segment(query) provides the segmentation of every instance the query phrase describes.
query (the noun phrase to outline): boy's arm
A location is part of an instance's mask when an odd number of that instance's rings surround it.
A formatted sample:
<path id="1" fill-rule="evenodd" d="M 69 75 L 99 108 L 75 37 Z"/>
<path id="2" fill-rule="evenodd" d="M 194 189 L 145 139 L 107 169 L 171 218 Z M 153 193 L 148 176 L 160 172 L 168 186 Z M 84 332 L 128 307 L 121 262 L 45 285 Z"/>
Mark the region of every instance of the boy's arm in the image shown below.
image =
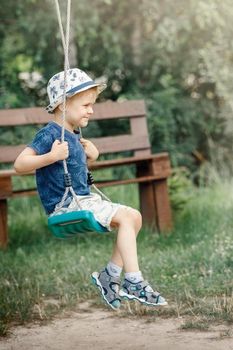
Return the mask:
<path id="1" fill-rule="evenodd" d="M 67 142 L 61 143 L 57 140 L 55 140 L 52 146 L 51 151 L 45 154 L 39 155 L 36 154 L 35 150 L 27 146 L 19 155 L 16 160 L 14 164 L 14 168 L 18 174 L 26 174 L 32 172 L 37 169 L 47 166 L 57 161 L 65 159 L 69 156 L 68 144 Z"/>

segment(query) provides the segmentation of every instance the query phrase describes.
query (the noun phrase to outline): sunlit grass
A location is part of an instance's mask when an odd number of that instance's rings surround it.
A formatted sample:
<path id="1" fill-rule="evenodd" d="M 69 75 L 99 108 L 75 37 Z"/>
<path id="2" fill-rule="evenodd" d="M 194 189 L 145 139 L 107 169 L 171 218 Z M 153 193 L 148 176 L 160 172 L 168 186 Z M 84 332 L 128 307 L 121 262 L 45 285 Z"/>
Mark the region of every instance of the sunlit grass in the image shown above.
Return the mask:
<path id="1" fill-rule="evenodd" d="M 195 194 L 182 213 L 177 217 L 175 228 L 169 236 L 163 236 L 144 228 L 138 238 L 138 247 L 140 266 L 145 278 L 149 280 L 169 300 L 169 306 L 163 309 L 156 310 L 133 303 L 124 307 L 120 317 L 132 315 L 139 317 L 145 316 L 147 320 L 153 322 L 154 317 L 184 316 L 191 317 L 183 328 L 208 327 L 209 322 L 224 321 L 233 322 L 233 241 L 232 237 L 233 217 L 233 192 L 231 183 L 213 188 L 197 190 Z M 80 302 L 88 299 L 99 305 L 101 303 L 98 294 L 90 282 L 90 272 L 101 269 L 109 260 L 114 237 L 114 232 L 104 235 L 92 234 L 79 236 L 73 240 L 63 241 L 53 238 L 47 227 L 46 217 L 37 197 L 16 199 L 9 201 L 10 244 L 7 250 L 0 252 L 0 334 L 4 335 L 12 322 L 21 323 L 34 319 L 46 320 L 54 314 L 63 309 L 73 308 Z M 138 195 L 135 186 L 119 186 L 105 189 L 105 193 L 114 200 L 137 207 L 138 203 Z"/>

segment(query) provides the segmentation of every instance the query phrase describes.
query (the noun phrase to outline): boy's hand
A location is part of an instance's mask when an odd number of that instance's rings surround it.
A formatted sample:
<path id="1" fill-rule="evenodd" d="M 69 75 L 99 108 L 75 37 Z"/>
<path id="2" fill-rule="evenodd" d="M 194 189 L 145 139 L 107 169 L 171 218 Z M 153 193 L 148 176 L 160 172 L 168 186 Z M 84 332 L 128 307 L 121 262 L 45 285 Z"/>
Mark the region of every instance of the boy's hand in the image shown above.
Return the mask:
<path id="1" fill-rule="evenodd" d="M 62 144 L 59 140 L 55 140 L 52 146 L 50 153 L 55 162 L 60 160 L 64 160 L 64 159 L 68 158 L 69 154 L 68 142 L 64 141 Z"/>
<path id="2" fill-rule="evenodd" d="M 92 142 L 86 139 L 82 138 L 81 137 L 80 142 L 82 145 L 87 156 L 88 160 L 93 161 L 94 161 L 98 158 L 99 154 L 99 152 L 98 150 Z"/>

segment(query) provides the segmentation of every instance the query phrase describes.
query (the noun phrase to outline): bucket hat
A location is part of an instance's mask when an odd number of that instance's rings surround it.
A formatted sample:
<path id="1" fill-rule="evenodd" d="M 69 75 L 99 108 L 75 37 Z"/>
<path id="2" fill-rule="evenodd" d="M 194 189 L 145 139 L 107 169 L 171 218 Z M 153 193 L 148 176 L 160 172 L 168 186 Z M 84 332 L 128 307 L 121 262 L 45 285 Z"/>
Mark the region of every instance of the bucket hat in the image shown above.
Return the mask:
<path id="1" fill-rule="evenodd" d="M 98 95 L 107 87 L 106 83 L 98 83 L 93 80 L 82 70 L 77 68 L 72 69 L 68 69 L 67 72 L 66 97 L 71 97 L 78 93 L 89 89 L 93 87 L 97 87 Z M 50 102 L 46 109 L 49 113 L 53 113 L 55 108 L 62 103 L 63 99 L 64 81 L 64 71 L 61 71 L 53 76 L 49 81 L 47 87 L 47 91 Z"/>

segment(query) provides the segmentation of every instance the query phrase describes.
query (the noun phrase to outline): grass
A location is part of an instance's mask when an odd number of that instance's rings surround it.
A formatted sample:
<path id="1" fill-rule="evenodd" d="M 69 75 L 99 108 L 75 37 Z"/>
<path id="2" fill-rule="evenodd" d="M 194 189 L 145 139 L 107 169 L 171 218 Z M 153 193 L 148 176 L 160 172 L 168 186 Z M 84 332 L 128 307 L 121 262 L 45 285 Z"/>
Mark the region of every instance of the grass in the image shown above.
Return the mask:
<path id="1" fill-rule="evenodd" d="M 192 328 L 207 329 L 212 322 L 233 322 L 233 241 L 232 237 L 233 217 L 233 188 L 231 183 L 219 186 L 198 190 L 181 213 L 177 216 L 174 231 L 168 236 L 159 235 L 147 228 L 143 229 L 138 238 L 138 247 L 140 266 L 144 275 L 153 285 L 157 285 L 161 293 L 169 300 L 169 307 L 157 310 L 132 303 L 124 308 L 121 317 L 145 317 L 150 323 L 159 315 L 163 317 L 178 316 L 187 317 L 188 321 L 184 324 L 183 329 Z M 90 281 L 91 271 L 98 270 L 108 262 L 114 238 L 113 232 L 104 236 L 96 234 L 82 235 L 73 240 L 63 241 L 57 240 L 50 235 L 46 223 L 46 218 L 37 197 L 10 200 L 9 220 L 10 228 L 10 242 L 8 250 L 0 252 L 0 335 L 6 335 L 12 324 L 21 324 L 34 320 L 46 321 L 63 310 L 68 310 L 85 300 L 91 300 L 96 305 L 102 305 L 98 295 Z M 138 207 L 135 185 L 126 187 L 120 186 L 104 191 L 114 201 L 118 201 Z"/>

